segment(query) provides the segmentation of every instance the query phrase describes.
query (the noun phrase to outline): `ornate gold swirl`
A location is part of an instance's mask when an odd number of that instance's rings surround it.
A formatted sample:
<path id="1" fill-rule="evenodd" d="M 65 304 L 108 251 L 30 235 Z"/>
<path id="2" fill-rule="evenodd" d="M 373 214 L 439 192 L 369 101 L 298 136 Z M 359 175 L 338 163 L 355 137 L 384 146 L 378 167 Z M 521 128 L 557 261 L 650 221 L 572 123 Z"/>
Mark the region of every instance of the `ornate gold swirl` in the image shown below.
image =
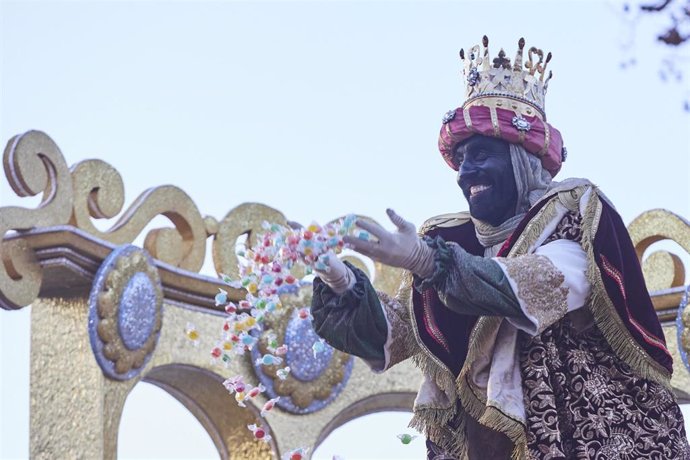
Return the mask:
<path id="1" fill-rule="evenodd" d="M 178 187 L 168 185 L 150 188 L 142 193 L 129 207 L 114 225 L 108 231 L 100 231 L 92 224 L 91 219 L 111 218 L 121 211 L 124 201 L 124 188 L 121 176 L 112 166 L 102 160 L 85 160 L 72 167 L 72 177 L 74 192 L 74 203 L 71 221 L 73 225 L 98 237 L 116 244 L 131 243 L 151 220 L 158 215 L 166 216 L 176 228 L 161 228 L 151 230 L 146 236 L 144 246 L 153 257 L 169 264 L 191 271 L 198 272 L 202 267 L 205 254 L 206 240 L 206 225 L 197 207 L 188 195 Z"/>
<path id="2" fill-rule="evenodd" d="M 218 229 L 213 241 L 213 260 L 216 271 L 220 274 L 226 274 L 235 280 L 239 276 L 238 265 L 238 260 L 235 252 L 235 248 L 238 238 L 243 235 L 247 235 L 246 247 L 251 248 L 256 242 L 256 236 L 264 231 L 261 225 L 265 221 L 282 225 L 287 225 L 286 217 L 278 210 L 259 203 L 244 203 L 230 210 L 218 225 Z"/>
<path id="3" fill-rule="evenodd" d="M 22 197 L 39 195 L 43 191 L 42 203 L 34 209 L 11 206 L 0 208 L 0 237 L 4 237 L 9 230 L 25 230 L 33 228 L 67 224 L 72 206 L 72 185 L 68 167 L 58 147 L 49 136 L 39 131 L 28 131 L 9 140 L 3 155 L 3 166 L 10 185 L 16 194 Z M 0 287 L 0 307 L 7 309 L 21 308 L 31 303 L 38 295 L 42 277 L 40 267 L 32 251 L 23 241 L 15 240 L 6 242 L 0 241 Z"/>
<path id="4" fill-rule="evenodd" d="M 690 223 L 681 217 L 671 212 L 660 209 L 646 211 L 631 222 L 628 229 L 638 257 L 641 261 L 646 250 L 654 243 L 665 240 L 670 240 L 676 243 L 688 253 L 690 253 Z M 649 292 L 653 291 L 681 286 L 685 279 L 685 268 L 682 261 L 678 256 L 667 251 L 655 251 L 646 259 L 642 263 L 643 271 Z"/>

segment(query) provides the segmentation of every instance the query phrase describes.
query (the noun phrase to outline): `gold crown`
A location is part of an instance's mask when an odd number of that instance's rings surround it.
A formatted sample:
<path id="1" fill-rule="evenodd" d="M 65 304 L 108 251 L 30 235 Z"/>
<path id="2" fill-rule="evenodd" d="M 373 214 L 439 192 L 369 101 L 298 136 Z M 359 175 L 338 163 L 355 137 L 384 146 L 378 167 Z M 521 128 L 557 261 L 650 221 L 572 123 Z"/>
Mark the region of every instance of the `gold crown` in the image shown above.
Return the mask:
<path id="1" fill-rule="evenodd" d="M 512 110 L 519 114 L 530 116 L 537 116 L 545 122 L 546 118 L 544 109 L 545 95 L 552 74 L 550 70 L 545 80 L 546 67 L 552 56 L 550 52 L 544 57 L 544 51 L 532 46 L 528 51 L 528 59 L 523 68 L 523 50 L 526 42 L 522 37 L 518 42 L 518 49 L 513 66 L 502 48 L 495 59 L 490 60 L 487 36 L 484 36 L 482 42 L 484 50 L 480 55 L 480 46 L 476 45 L 469 49 L 468 56 L 462 48 L 459 55 L 464 62 L 463 74 L 466 79 L 466 100 L 463 105 L 463 109 L 476 105 L 497 107 Z"/>

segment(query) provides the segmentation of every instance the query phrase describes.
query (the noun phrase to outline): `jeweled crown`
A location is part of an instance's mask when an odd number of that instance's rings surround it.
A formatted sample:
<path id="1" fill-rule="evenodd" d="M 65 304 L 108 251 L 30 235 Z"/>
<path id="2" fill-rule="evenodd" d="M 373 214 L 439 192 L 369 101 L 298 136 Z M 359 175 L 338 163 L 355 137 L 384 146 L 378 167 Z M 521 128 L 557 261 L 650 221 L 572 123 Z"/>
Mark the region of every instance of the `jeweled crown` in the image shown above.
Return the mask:
<path id="1" fill-rule="evenodd" d="M 545 78 L 547 66 L 552 56 L 550 52 L 545 56 L 543 50 L 531 46 L 527 52 L 527 61 L 523 65 L 524 37 L 518 41 L 518 50 L 512 65 L 502 48 L 492 61 L 489 54 L 489 40 L 485 35 L 482 40 L 483 50 L 480 54 L 480 45 L 472 46 L 466 54 L 462 48 L 459 55 L 464 62 L 463 74 L 466 80 L 466 100 L 463 105 L 463 109 L 475 105 L 486 105 L 509 109 L 526 116 L 537 116 L 545 122 L 546 118 L 544 109 L 545 95 L 552 74 L 551 70 Z"/>

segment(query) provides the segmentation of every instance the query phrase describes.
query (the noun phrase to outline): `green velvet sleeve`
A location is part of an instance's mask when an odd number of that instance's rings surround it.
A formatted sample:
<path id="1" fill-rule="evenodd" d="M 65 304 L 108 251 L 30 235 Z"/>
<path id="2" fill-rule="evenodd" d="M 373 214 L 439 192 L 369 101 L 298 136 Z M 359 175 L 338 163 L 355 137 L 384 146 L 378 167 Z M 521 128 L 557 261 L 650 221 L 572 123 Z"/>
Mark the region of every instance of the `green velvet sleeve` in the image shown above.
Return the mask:
<path id="1" fill-rule="evenodd" d="M 359 357 L 372 362 L 384 362 L 384 346 L 387 335 L 387 323 L 377 293 L 369 280 L 363 272 L 351 264 L 345 262 L 355 275 L 356 281 L 354 287 L 342 294 L 338 295 L 318 277 L 314 279 L 311 311 L 315 332 L 334 348 Z"/>
<path id="2" fill-rule="evenodd" d="M 441 301 L 450 309 L 458 313 L 463 314 L 487 316 L 524 317 L 518 301 L 513 292 L 508 280 L 497 263 L 491 259 L 472 255 L 468 253 L 455 243 L 444 241 L 441 237 L 431 238 L 425 237 L 425 242 L 435 250 L 435 270 L 431 277 L 425 279 L 415 278 L 415 288 L 421 292 L 429 288 L 435 289 Z"/>

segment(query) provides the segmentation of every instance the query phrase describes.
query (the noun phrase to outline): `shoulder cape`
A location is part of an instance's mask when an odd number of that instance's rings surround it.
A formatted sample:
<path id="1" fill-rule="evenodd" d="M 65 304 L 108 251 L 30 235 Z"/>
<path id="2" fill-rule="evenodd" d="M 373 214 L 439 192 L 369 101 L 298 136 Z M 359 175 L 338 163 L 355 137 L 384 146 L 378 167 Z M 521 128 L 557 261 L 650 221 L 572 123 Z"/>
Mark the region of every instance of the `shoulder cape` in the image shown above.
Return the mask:
<path id="1" fill-rule="evenodd" d="M 662 329 L 646 288 L 640 264 L 626 228 L 620 216 L 595 187 L 590 185 L 592 191 L 587 202 L 581 208 L 583 216 L 583 248 L 591 261 L 588 277 L 593 289 L 589 304 L 596 323 L 617 355 L 637 371 L 641 377 L 653 379 L 668 386 L 672 369 L 672 358 L 666 347 Z M 413 289 L 412 312 L 422 344 L 457 377 L 462 369 L 467 355 L 470 336 L 479 317 L 457 314 L 444 307 L 433 289 L 420 293 Z M 470 254 L 483 256 L 484 249 L 477 240 L 474 227 L 467 212 L 438 216 L 428 220 L 419 232 L 431 237 L 440 236 L 445 240 L 457 243 Z M 549 193 L 532 207 L 497 255 L 505 257 L 535 228 L 543 229 L 548 223 L 549 213 L 545 211 L 549 203 L 579 194 L 581 199 L 583 188 L 569 190 L 561 188 Z M 443 334 L 445 347 L 434 337 Z"/>

